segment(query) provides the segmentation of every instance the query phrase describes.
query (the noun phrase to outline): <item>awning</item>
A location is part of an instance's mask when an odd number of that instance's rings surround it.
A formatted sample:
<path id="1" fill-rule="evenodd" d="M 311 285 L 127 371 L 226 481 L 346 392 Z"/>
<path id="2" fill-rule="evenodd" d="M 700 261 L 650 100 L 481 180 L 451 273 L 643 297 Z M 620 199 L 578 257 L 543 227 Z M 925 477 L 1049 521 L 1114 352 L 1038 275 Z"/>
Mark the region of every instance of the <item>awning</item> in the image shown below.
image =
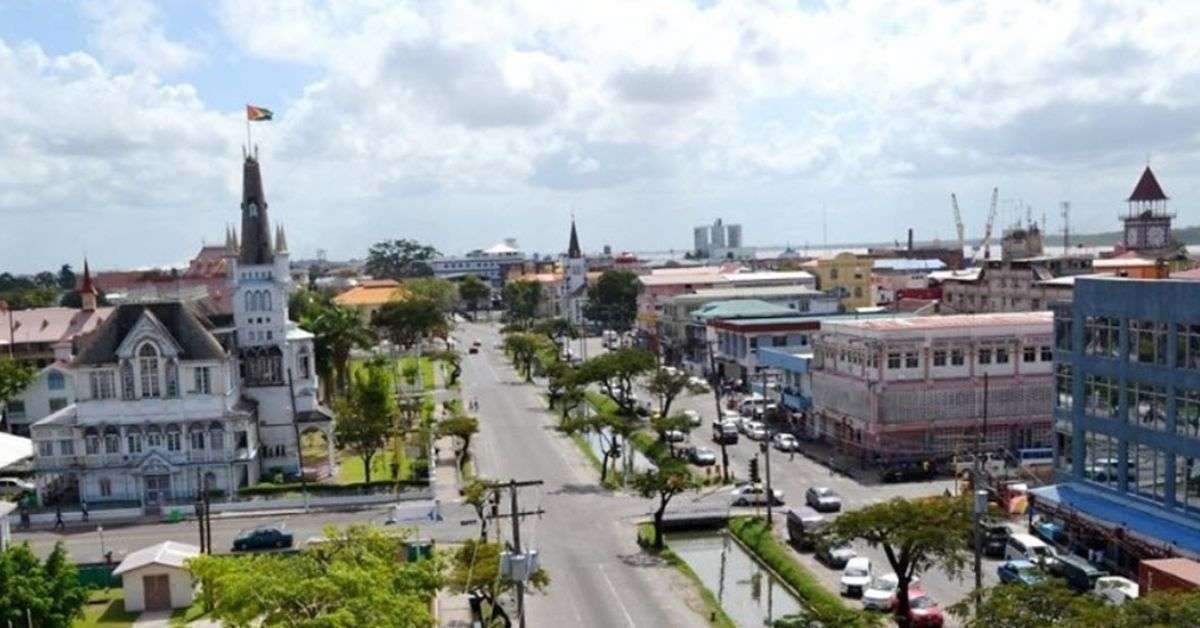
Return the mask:
<path id="1" fill-rule="evenodd" d="M 1176 520 L 1168 515 L 1156 515 L 1150 509 L 1137 507 L 1128 501 L 1108 496 L 1096 490 L 1074 483 L 1045 486 L 1031 490 L 1035 510 L 1044 509 L 1043 504 L 1053 509 L 1066 509 L 1094 520 L 1099 525 L 1112 528 L 1122 528 L 1127 532 L 1140 537 L 1150 543 L 1159 545 L 1166 549 L 1185 552 L 1200 557 L 1200 529 Z"/>

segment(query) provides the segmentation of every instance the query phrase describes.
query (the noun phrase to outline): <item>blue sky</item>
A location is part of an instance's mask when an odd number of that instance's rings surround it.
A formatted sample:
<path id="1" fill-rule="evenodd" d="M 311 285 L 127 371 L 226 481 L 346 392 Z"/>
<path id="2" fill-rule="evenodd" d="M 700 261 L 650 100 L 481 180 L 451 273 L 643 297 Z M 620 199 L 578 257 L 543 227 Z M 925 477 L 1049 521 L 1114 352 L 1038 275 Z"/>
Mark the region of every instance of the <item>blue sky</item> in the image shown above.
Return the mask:
<path id="1" fill-rule="evenodd" d="M 17 0 L 0 4 L 0 84 L 21 87 L 0 92 L 0 271 L 30 272 L 89 257 L 100 269 L 181 263 L 236 219 L 245 102 L 272 108 L 277 120 L 255 126 L 273 219 L 283 222 L 298 255 L 362 256 L 373 240 L 410 236 L 455 253 L 513 236 L 530 251 L 561 252 L 570 216 L 575 211 L 585 249 L 658 250 L 689 246 L 692 226 L 720 217 L 743 224 L 749 245 L 820 245 L 825 217 L 830 242 L 891 241 L 913 226 L 919 239 L 953 237 L 948 194 L 959 194 L 970 235 L 980 235 L 990 189 L 1000 186 L 1002 219 L 1027 203 L 1058 232 L 1058 202 L 1073 201 L 1073 232 L 1110 230 L 1147 158 L 1157 171 L 1183 224 L 1200 224 L 1196 207 L 1200 92 L 1200 4 L 1180 1 L 1132 3 L 1074 0 L 1046 2 L 685 2 L 395 2 L 111 0 Z"/>

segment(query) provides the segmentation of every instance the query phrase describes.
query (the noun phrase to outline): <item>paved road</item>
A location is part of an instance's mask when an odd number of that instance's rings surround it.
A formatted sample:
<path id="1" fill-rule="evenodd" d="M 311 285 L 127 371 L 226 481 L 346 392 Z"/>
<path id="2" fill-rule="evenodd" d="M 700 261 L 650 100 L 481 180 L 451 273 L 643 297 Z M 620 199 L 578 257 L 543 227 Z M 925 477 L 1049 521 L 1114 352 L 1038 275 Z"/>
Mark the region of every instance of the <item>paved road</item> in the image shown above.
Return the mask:
<path id="1" fill-rule="evenodd" d="M 542 561 L 553 581 L 546 595 L 531 595 L 526 606 L 530 626 L 576 626 L 617 627 L 702 626 L 707 624 L 684 600 L 688 586 L 674 570 L 644 556 L 635 545 L 633 522 L 647 511 L 649 500 L 598 490 L 595 474 L 569 440 L 552 430 L 553 417 L 545 411 L 540 388 L 521 383 L 496 347 L 500 339 L 495 327 L 467 323 L 460 328 L 459 337 L 467 342 L 482 340 L 483 351 L 464 360 L 464 394 L 480 401 L 481 430 L 475 450 L 479 474 L 500 479 L 544 479 L 545 486 L 520 490 L 521 509 L 541 507 L 548 512 L 540 519 L 530 517 L 521 527 L 522 542 L 540 549 Z"/>

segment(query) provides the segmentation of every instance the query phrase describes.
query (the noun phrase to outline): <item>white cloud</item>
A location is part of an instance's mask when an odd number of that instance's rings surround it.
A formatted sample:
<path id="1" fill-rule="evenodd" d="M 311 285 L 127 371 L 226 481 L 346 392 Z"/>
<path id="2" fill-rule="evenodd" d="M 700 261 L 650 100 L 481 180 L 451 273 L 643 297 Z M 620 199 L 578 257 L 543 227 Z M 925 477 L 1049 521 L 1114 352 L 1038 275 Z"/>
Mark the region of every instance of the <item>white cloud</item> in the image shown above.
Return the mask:
<path id="1" fill-rule="evenodd" d="M 91 42 L 105 61 L 119 66 L 166 74 L 174 73 L 184 70 L 198 62 L 202 58 L 199 53 L 180 42 L 169 40 L 161 28 L 159 10 L 147 0 L 90 0 L 83 6 L 85 14 L 93 25 L 93 31 L 90 37 Z"/>

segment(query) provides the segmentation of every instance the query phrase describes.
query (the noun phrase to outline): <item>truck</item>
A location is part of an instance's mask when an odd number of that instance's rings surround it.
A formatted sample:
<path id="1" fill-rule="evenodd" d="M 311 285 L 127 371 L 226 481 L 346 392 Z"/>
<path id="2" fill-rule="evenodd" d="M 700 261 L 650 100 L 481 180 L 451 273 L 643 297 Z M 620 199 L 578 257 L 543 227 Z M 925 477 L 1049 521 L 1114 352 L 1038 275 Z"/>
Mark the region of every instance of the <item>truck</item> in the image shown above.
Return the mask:
<path id="1" fill-rule="evenodd" d="M 1139 564 L 1138 573 L 1138 582 L 1140 595 L 1145 595 L 1151 592 L 1169 590 L 1193 590 L 1200 589 L 1200 562 L 1184 558 L 1165 558 L 1159 559 L 1142 560 Z"/>

